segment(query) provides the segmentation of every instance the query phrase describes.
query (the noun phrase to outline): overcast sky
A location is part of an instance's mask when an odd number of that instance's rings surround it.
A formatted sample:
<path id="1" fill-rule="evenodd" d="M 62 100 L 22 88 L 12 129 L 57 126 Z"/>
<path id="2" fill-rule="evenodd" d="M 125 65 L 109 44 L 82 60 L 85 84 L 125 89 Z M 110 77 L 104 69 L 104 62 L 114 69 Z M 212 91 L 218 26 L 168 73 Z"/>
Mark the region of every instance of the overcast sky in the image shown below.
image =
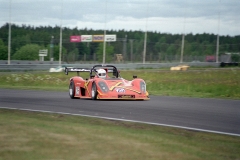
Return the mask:
<path id="1" fill-rule="evenodd" d="M 110 29 L 117 30 L 121 29 L 128 30 L 155 31 L 163 33 L 181 34 L 184 33 L 186 34 L 191 33 L 196 34 L 207 33 L 233 36 L 240 35 L 240 0 L 33 0 L 0 0 L 0 27 L 11 20 L 11 23 L 18 24 L 24 24 L 34 26 L 60 26 L 73 28 L 104 29 Z"/>

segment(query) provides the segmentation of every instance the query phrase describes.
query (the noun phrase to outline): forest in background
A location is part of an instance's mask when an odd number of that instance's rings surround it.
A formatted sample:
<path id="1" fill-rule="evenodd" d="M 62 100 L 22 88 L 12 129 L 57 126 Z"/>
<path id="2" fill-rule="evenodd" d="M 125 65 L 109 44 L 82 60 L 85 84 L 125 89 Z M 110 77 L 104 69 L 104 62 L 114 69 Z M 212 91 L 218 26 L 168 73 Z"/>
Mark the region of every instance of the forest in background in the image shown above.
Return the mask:
<path id="1" fill-rule="evenodd" d="M 38 60 L 39 58 L 38 53 L 40 49 L 48 49 L 48 56 L 44 60 L 49 60 L 51 54 L 55 61 L 59 59 L 60 26 L 40 26 L 36 27 L 28 25 L 21 25 L 11 24 L 11 60 Z M 62 60 L 65 61 L 102 61 L 103 43 L 95 42 L 85 43 L 87 42 L 75 43 L 70 42 L 70 36 L 75 35 L 96 35 L 103 34 L 105 30 L 95 30 L 87 28 L 82 29 L 74 28 L 73 29 L 64 27 L 62 29 Z M 123 54 L 124 60 L 133 62 L 142 61 L 143 48 L 144 44 L 144 31 L 128 31 L 124 30 L 107 30 L 105 34 L 116 34 L 117 38 L 117 42 L 108 42 L 106 46 L 106 62 L 111 62 L 114 60 L 115 54 Z M 146 61 L 155 61 L 162 62 L 178 60 L 181 54 L 182 36 L 181 34 L 177 34 L 154 32 L 149 31 L 147 34 L 147 38 Z M 184 52 L 184 61 L 192 60 L 205 61 L 204 57 L 210 55 L 216 55 L 216 51 L 217 35 L 207 33 L 199 34 L 193 34 L 189 33 L 185 35 Z M 226 53 L 240 53 L 240 35 L 236 36 L 220 36 L 219 41 L 219 55 L 222 55 Z M 8 56 L 8 40 L 9 26 L 7 23 L 0 27 L 0 60 L 7 60 Z M 240 61 L 239 54 L 235 54 L 236 61 Z"/>

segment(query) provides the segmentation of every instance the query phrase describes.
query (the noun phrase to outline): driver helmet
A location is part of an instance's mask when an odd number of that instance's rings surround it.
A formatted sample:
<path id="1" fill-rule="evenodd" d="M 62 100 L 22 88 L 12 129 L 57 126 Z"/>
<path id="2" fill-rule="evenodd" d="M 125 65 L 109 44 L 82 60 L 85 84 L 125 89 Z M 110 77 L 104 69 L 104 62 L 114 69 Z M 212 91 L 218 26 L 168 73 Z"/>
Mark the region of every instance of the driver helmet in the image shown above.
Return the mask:
<path id="1" fill-rule="evenodd" d="M 102 69 L 101 69 L 97 70 L 97 71 L 99 78 L 106 78 L 106 70 Z"/>

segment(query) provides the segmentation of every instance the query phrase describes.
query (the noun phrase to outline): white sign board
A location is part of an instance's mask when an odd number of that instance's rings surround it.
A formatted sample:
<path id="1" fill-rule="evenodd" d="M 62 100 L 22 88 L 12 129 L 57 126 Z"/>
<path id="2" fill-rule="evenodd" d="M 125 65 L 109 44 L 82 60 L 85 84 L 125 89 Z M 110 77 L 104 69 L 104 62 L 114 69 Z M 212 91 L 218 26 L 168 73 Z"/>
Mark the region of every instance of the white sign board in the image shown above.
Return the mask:
<path id="1" fill-rule="evenodd" d="M 42 50 L 39 50 L 39 56 L 47 56 L 48 50 L 46 49 Z"/>
<path id="2" fill-rule="evenodd" d="M 46 49 L 42 49 L 44 50 L 39 50 L 39 59 L 40 61 L 44 61 L 44 57 L 47 56 L 48 52 L 48 50 Z"/>
<path id="3" fill-rule="evenodd" d="M 81 35 L 81 42 L 92 42 L 92 35 Z"/>
<path id="4" fill-rule="evenodd" d="M 116 35 L 105 35 L 105 41 L 108 42 L 115 42 L 116 40 Z"/>

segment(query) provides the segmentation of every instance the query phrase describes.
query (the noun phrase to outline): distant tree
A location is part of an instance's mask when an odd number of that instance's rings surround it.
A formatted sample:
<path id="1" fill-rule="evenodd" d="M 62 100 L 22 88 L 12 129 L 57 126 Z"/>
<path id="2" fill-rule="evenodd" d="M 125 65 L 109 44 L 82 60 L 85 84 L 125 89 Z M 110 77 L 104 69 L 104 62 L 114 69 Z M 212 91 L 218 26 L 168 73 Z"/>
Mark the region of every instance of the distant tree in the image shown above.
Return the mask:
<path id="1" fill-rule="evenodd" d="M 16 52 L 13 56 L 12 59 L 17 60 L 38 60 L 39 58 L 39 50 L 44 48 L 36 44 L 28 44 L 22 47 L 18 50 Z"/>
<path id="2" fill-rule="evenodd" d="M 64 59 L 67 63 L 71 63 L 72 62 L 77 61 L 79 54 L 78 55 L 78 50 L 76 47 L 74 50 L 70 52 L 66 55 L 65 54 Z"/>
<path id="3" fill-rule="evenodd" d="M 60 26 L 37 26 L 35 27 L 23 24 L 21 25 L 11 24 L 12 28 L 11 37 L 11 56 L 18 57 L 13 55 L 18 51 L 24 46 L 28 44 L 36 44 L 40 46 L 49 46 L 51 43 L 51 37 L 54 36 L 54 60 L 58 60 L 59 52 L 60 34 L 59 36 Z M 180 55 L 181 51 L 181 47 L 182 35 L 180 34 L 163 33 L 153 32 L 149 31 L 147 39 L 147 51 L 146 55 L 160 55 L 162 59 L 168 56 L 172 56 L 172 57 Z M 63 27 L 62 37 L 62 41 L 63 49 L 66 48 L 66 53 L 75 52 L 76 47 L 78 50 L 77 57 L 82 59 L 84 55 L 87 55 L 85 60 L 92 60 L 97 52 L 103 52 L 98 50 L 101 43 L 89 43 L 89 45 L 86 43 L 70 43 L 68 38 L 72 35 L 90 35 L 103 34 L 104 30 L 94 30 L 90 28 L 86 28 L 80 29 L 76 27 L 72 28 Z M 114 53 L 119 54 L 124 54 L 124 44 L 122 40 L 127 36 L 127 57 L 124 58 L 130 57 L 130 48 L 133 52 L 133 61 L 142 61 L 143 48 L 145 31 L 140 30 L 136 31 L 131 30 L 129 31 L 123 29 L 119 30 L 106 30 L 107 34 L 117 34 L 117 41 L 110 44 L 114 49 Z M 212 55 L 216 53 L 216 43 L 217 35 L 207 33 L 199 34 L 194 34 L 190 33 L 185 35 L 184 56 L 197 56 Z M 240 35 L 236 36 L 220 36 L 219 47 L 219 53 L 222 54 L 226 52 L 235 53 L 240 53 Z M 9 23 L 0 26 L 0 37 L 6 47 L 0 46 L 6 49 L 7 44 L 8 46 L 8 35 Z M 4 54 L 1 51 L 0 56 L 1 59 L 6 59 L 7 54 Z M 132 44 L 133 48 L 131 48 L 129 40 L 133 40 Z M 49 56 L 44 58 L 49 61 Z M 3 54 L 5 57 L 2 57 Z"/>
<path id="4" fill-rule="evenodd" d="M 54 46 L 53 56 L 54 60 L 55 61 L 59 61 L 59 56 L 60 50 L 58 49 L 60 49 L 59 45 L 58 45 Z M 62 46 L 62 50 L 61 57 L 65 57 L 65 56 L 67 53 L 66 49 L 63 47 Z"/>
<path id="5" fill-rule="evenodd" d="M 238 54 L 232 54 L 231 56 L 232 62 L 240 62 L 240 55 Z"/>
<path id="6" fill-rule="evenodd" d="M 99 43 L 91 43 L 89 44 L 90 50 L 90 55 L 94 55 L 96 53 L 99 46 Z"/>
<path id="7" fill-rule="evenodd" d="M 1 38 L 0 40 L 0 60 L 7 60 L 8 56 L 8 51 L 7 46 L 5 46 L 3 41 L 2 40 Z"/>
<path id="8" fill-rule="evenodd" d="M 78 43 L 77 47 L 78 49 L 79 56 L 82 57 L 86 54 L 89 55 L 90 54 L 90 50 L 88 46 L 87 48 L 87 43 Z"/>
<path id="9" fill-rule="evenodd" d="M 136 56 L 137 56 L 142 60 L 143 51 L 144 47 L 144 40 L 137 40 L 139 41 L 134 41 L 135 51 Z"/>
<path id="10" fill-rule="evenodd" d="M 189 43 L 186 39 L 184 42 L 184 55 L 191 55 L 192 50 L 192 46 L 191 43 Z M 182 46 L 181 45 L 181 47 L 182 47 Z"/>
<path id="11" fill-rule="evenodd" d="M 21 47 L 27 45 L 25 44 L 30 44 L 31 43 L 30 36 L 28 35 L 24 35 L 22 36 L 18 36 L 12 39 L 11 47 L 13 48 L 13 52 L 15 53 L 17 49 L 20 49 Z"/>
<path id="12" fill-rule="evenodd" d="M 106 43 L 106 49 L 105 62 L 111 62 L 113 60 L 114 56 L 114 48 L 113 46 Z M 100 62 L 102 62 L 103 58 L 103 43 L 100 43 L 98 49 L 96 53 L 97 57 L 97 61 Z"/>
<path id="13" fill-rule="evenodd" d="M 175 45 L 169 45 L 169 47 L 168 47 L 166 52 L 167 52 L 168 55 L 174 55 L 176 53 L 176 49 Z"/>

